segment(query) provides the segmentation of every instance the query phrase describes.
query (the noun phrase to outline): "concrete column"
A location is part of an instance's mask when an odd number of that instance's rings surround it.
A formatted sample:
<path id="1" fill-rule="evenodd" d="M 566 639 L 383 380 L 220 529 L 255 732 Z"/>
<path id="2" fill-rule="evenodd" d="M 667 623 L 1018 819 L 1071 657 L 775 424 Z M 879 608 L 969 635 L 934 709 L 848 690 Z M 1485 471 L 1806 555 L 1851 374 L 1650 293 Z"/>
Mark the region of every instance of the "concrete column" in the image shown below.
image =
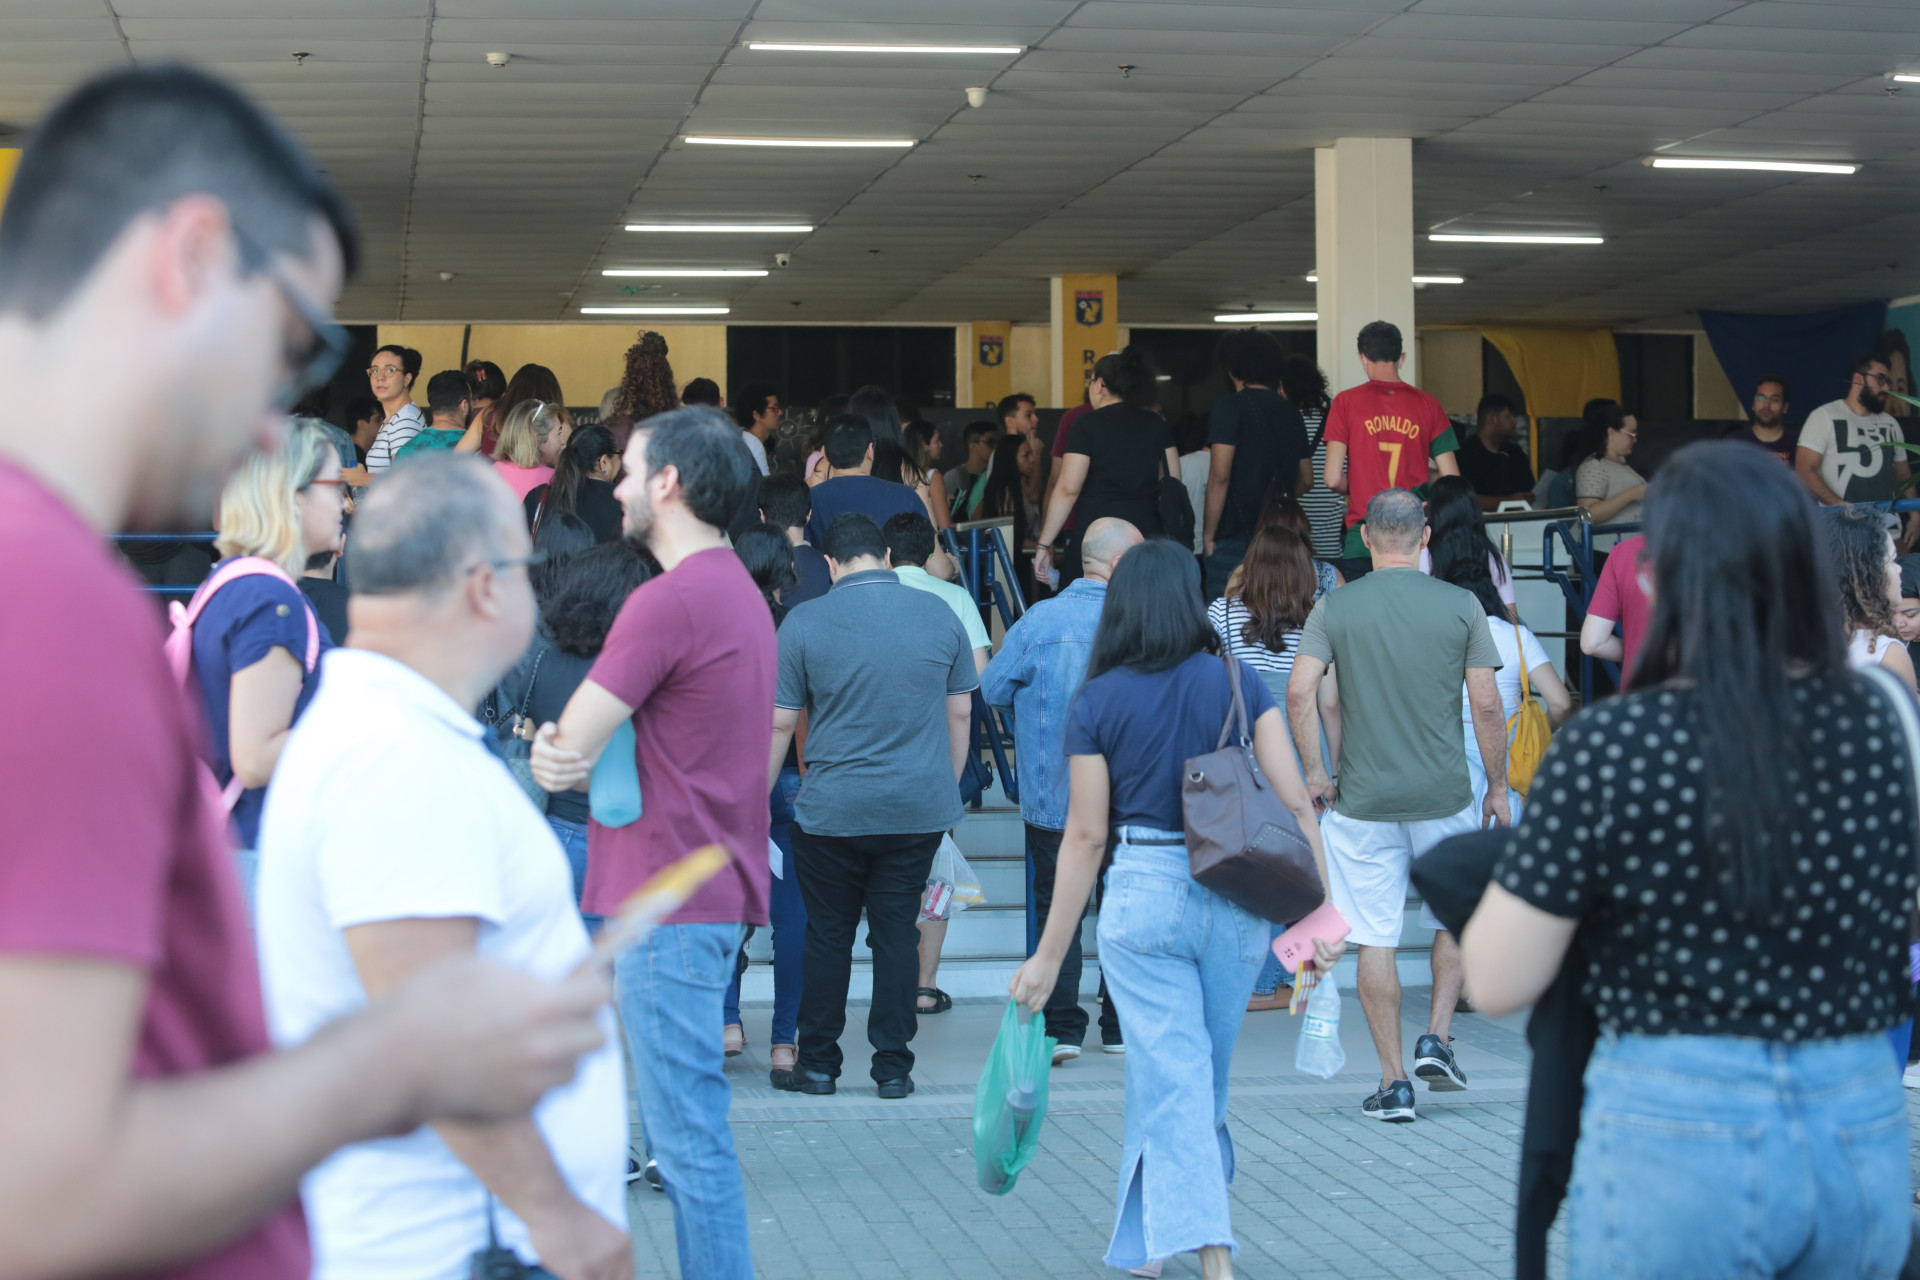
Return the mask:
<path id="1" fill-rule="evenodd" d="M 1118 346 L 1117 277 L 1113 275 L 1081 274 L 1052 276 L 1050 292 L 1051 335 L 1050 406 L 1066 408 L 1081 404 L 1094 362 Z"/>
<path id="2" fill-rule="evenodd" d="M 1334 393 L 1364 381 L 1356 349 L 1358 329 L 1372 320 L 1386 320 L 1401 328 L 1407 357 L 1402 378 L 1417 385 L 1414 318 L 1411 140 L 1404 138 L 1339 138 L 1332 147 L 1315 149 L 1317 305 L 1318 358 Z"/>

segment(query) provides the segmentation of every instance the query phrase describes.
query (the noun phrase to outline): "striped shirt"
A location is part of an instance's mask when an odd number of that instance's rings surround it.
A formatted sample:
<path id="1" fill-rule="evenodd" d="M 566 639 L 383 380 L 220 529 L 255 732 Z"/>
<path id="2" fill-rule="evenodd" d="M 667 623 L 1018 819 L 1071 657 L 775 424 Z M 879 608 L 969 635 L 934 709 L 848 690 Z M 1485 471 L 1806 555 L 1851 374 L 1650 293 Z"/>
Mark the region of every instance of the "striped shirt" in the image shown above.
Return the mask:
<path id="1" fill-rule="evenodd" d="M 1243 633 L 1252 616 L 1238 596 L 1218 598 L 1207 607 L 1208 620 L 1229 654 L 1242 660 L 1262 675 L 1270 690 L 1276 691 L 1275 697 L 1284 701 L 1284 690 L 1290 677 L 1299 642 L 1299 629 L 1288 632 L 1283 639 L 1284 649 L 1277 651 L 1246 641 Z M 1318 600 L 1334 587 L 1335 575 L 1334 566 L 1315 560 L 1316 586 L 1314 600 Z"/>
<path id="2" fill-rule="evenodd" d="M 412 441 L 428 424 L 422 411 L 417 405 L 409 403 L 389 417 L 381 427 L 367 453 L 366 464 L 369 471 L 375 473 L 383 472 L 393 464 L 401 448 Z"/>
<path id="3" fill-rule="evenodd" d="M 1298 498 L 1308 516 L 1312 530 L 1313 554 L 1322 559 L 1340 559 L 1343 555 L 1345 520 L 1347 505 L 1345 496 L 1326 488 L 1324 481 L 1326 445 L 1323 432 L 1325 407 L 1304 412 L 1303 416 L 1309 437 L 1315 444 L 1312 460 L 1313 485 Z"/>

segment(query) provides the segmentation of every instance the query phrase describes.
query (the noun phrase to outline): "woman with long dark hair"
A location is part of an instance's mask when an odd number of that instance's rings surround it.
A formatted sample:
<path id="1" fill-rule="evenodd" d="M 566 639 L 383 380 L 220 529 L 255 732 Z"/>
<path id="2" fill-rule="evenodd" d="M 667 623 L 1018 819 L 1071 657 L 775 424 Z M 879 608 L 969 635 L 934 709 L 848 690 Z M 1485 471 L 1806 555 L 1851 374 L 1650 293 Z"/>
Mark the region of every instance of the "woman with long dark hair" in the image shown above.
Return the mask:
<path id="1" fill-rule="evenodd" d="M 999 440 L 990 459 L 979 501 L 967 515 L 968 520 L 1011 518 L 1013 527 L 1008 547 L 1019 571 L 1023 600 L 1034 601 L 1036 596 L 1031 554 L 1033 533 L 1037 520 L 1040 486 L 1037 450 L 1025 448 L 1026 438 L 1017 434 L 1007 434 Z"/>
<path id="2" fill-rule="evenodd" d="M 1569 1276 L 1636 1275 L 1893 1276 L 1909 1250 L 1911 1185 L 1904 1098 L 1886 1036 L 1911 1007 L 1907 947 L 1916 883 L 1914 748 L 1901 726 L 1902 689 L 1849 670 L 1837 589 L 1822 557 L 1826 536 L 1807 491 L 1770 456 L 1737 443 L 1711 441 L 1677 452 L 1648 488 L 1644 523 L 1653 609 L 1629 691 L 1590 708 L 1558 734 L 1533 784 L 1531 804 L 1461 940 L 1467 978 L 1481 1011 L 1497 1017 L 1531 1004 L 1559 971 L 1577 931 L 1582 995 L 1604 1031 L 1588 1065 L 1569 1199 Z"/>
<path id="3" fill-rule="evenodd" d="M 523 501 L 530 530 L 537 532 L 543 520 L 562 514 L 578 515 L 593 531 L 596 541 L 604 543 L 620 539 L 625 514 L 612 492 L 621 469 L 621 457 L 610 430 L 596 424 L 571 433 L 563 445 L 550 480 L 531 489 Z"/>
<path id="4" fill-rule="evenodd" d="M 1474 490 L 1465 478 L 1457 476 L 1440 476 L 1429 485 L 1427 501 L 1429 544 L 1422 552 L 1421 571 L 1463 587 L 1484 577 L 1501 602 L 1499 610 L 1488 614 L 1496 622 L 1517 616 L 1512 571 L 1489 536 Z"/>
<path id="5" fill-rule="evenodd" d="M 1311 542 L 1317 559 L 1327 561 L 1342 559 L 1347 504 L 1345 495 L 1326 488 L 1324 481 L 1325 446 L 1325 417 L 1330 404 L 1327 377 L 1312 358 L 1297 354 L 1286 357 L 1279 390 L 1302 416 L 1312 448 L 1313 484 L 1298 497 L 1311 522 Z"/>
<path id="6" fill-rule="evenodd" d="M 794 868 L 791 829 L 800 777 L 797 748 L 790 742 L 787 756 L 770 794 L 770 838 L 781 852 L 781 870 L 771 879 L 769 905 L 774 971 L 774 993 L 769 1052 L 770 1084 L 791 1088 L 791 1074 L 797 1066 L 797 1018 L 802 988 L 807 915 Z M 735 543 L 735 551 L 767 602 L 777 630 L 790 610 L 781 597 L 798 583 L 798 575 L 792 546 L 783 530 L 763 522 L 746 529 Z M 740 979 L 747 963 L 744 940 L 735 972 L 724 999 L 723 1052 L 735 1057 L 748 1046 L 740 1013 Z"/>
<path id="7" fill-rule="evenodd" d="M 1900 570 L 1894 540 L 1881 513 L 1857 507 L 1823 508 L 1829 548 L 1837 585 L 1850 663 L 1857 667 L 1882 665 L 1911 689 L 1915 688 L 1915 670 L 1906 646 L 1899 642 L 1894 610 L 1901 597 Z"/>
<path id="8" fill-rule="evenodd" d="M 858 389 L 848 398 L 844 411 L 866 420 L 872 431 L 874 447 L 873 464 L 870 473 L 874 478 L 900 483 L 913 483 L 907 461 L 902 419 L 895 399 L 885 388 L 869 384 Z"/>
<path id="9" fill-rule="evenodd" d="M 480 451 L 489 457 L 495 456 L 500 432 L 515 408 L 528 401 L 539 401 L 564 407 L 561 387 L 552 371 L 544 365 L 529 363 L 521 365 L 491 408 L 476 416 L 475 420 L 480 426 Z"/>
<path id="10" fill-rule="evenodd" d="M 1035 558 L 1035 577 L 1046 580 L 1053 565 L 1052 544 L 1077 506 L 1075 535 L 1067 542 L 1060 560 L 1062 584 L 1080 576 L 1078 535 L 1097 519 L 1113 516 L 1127 521 L 1149 538 L 1164 533 L 1160 502 L 1162 478 L 1181 474 L 1177 450 L 1168 423 L 1152 410 L 1158 396 L 1155 370 L 1143 351 L 1130 346 L 1104 356 L 1095 365 L 1087 391 L 1092 410 L 1076 420 L 1060 466 L 1060 475 L 1048 498 Z"/>
<path id="11" fill-rule="evenodd" d="M 916 419 L 903 426 L 905 453 L 902 478 L 918 477 L 912 485 L 926 506 L 937 531 L 951 526 L 950 504 L 943 473 L 938 465 L 940 454 L 940 437 L 937 429 L 932 423 Z"/>
<path id="12" fill-rule="evenodd" d="M 1270 937 L 1270 925 L 1191 879 L 1180 797 L 1184 760 L 1214 750 L 1231 706 L 1229 677 L 1201 603 L 1198 564 L 1189 549 L 1161 538 L 1129 549 L 1110 581 L 1084 684 L 1068 714 L 1069 808 L 1048 924 L 1035 954 L 1011 980 L 1011 995 L 1038 1015 L 1044 1008 L 1104 857 L 1110 824 L 1118 836 L 1099 919 L 1100 964 L 1127 1036 L 1125 1136 L 1108 1265 L 1157 1276 L 1162 1259 L 1198 1250 L 1206 1280 L 1231 1278 L 1233 1241 L 1228 1191 L 1235 1163 L 1226 1126 L 1228 1065 Z M 1287 738 L 1284 716 L 1255 672 L 1241 663 L 1241 681 L 1260 768 L 1307 835 L 1324 882 L 1325 864 L 1313 811 Z M 1344 948 L 1320 943 L 1315 968 L 1330 968 Z"/>

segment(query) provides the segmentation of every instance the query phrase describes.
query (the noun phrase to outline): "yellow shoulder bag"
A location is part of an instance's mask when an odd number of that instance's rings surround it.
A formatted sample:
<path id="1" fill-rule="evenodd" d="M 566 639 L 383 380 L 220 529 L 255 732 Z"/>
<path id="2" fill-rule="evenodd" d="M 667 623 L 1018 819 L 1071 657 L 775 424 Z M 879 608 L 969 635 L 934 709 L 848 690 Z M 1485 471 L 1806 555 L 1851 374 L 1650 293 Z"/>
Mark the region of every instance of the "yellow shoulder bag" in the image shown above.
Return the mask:
<path id="1" fill-rule="evenodd" d="M 1520 654 L 1522 697 L 1519 707 L 1507 723 L 1510 738 L 1508 780 L 1510 787 L 1524 798 L 1528 794 L 1532 780 L 1551 742 L 1552 732 L 1545 709 L 1531 693 L 1520 629 L 1515 622 L 1516 646 Z"/>

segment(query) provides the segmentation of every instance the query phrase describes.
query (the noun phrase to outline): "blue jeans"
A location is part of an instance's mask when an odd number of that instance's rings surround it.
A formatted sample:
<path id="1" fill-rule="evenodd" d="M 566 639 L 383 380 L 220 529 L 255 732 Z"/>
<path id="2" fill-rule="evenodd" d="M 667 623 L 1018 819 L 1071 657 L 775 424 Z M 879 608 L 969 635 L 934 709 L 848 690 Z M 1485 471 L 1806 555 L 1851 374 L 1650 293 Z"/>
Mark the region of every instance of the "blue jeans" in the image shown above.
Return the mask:
<path id="1" fill-rule="evenodd" d="M 1670 1277 L 1703 1280 L 1735 1276 L 1894 1277 L 1909 1248 L 1911 1211 L 1907 1121 L 1899 1073 L 1888 1069 L 1886 1037 L 1880 1033 L 1797 1044 L 1721 1036 L 1604 1034 L 1590 1061 L 1569 1199 L 1569 1277 Z"/>
<path id="2" fill-rule="evenodd" d="M 636 1097 L 650 1155 L 658 1161 L 674 1212 L 680 1274 L 705 1280 L 753 1280 L 742 1179 L 728 1118 L 731 1091 L 722 1069 L 721 1004 L 741 939 L 741 925 L 712 923 L 662 926 L 646 941 L 619 955 L 615 968 L 616 994 L 634 1069 Z"/>
<path id="3" fill-rule="evenodd" d="M 770 837 L 782 851 L 784 876 L 771 879 L 769 904 L 774 960 L 774 1003 L 769 1043 L 793 1045 L 797 1043 L 797 1019 L 804 972 L 803 958 L 807 917 L 795 869 L 790 827 L 794 817 L 793 802 L 801 779 L 797 768 L 783 767 L 770 797 Z M 723 1020 L 728 1026 L 741 1023 L 739 965 L 725 995 Z"/>
<path id="4" fill-rule="evenodd" d="M 565 852 L 572 876 L 574 896 L 577 907 L 581 904 L 587 871 L 588 849 L 587 825 L 548 815 L 545 819 Z M 596 932 L 602 921 L 601 917 L 582 912 L 582 917 L 591 932 Z"/>
<path id="5" fill-rule="evenodd" d="M 1234 1173 L 1234 1148 L 1226 1128 L 1229 1068 L 1250 993 L 1270 937 L 1271 926 L 1192 881 L 1183 833 L 1124 826 L 1109 873 L 1098 926 L 1101 967 L 1127 1033 L 1125 1134 L 1113 1230 L 1105 1264 L 1125 1269 L 1215 1244 L 1235 1249 L 1227 1188 Z"/>

